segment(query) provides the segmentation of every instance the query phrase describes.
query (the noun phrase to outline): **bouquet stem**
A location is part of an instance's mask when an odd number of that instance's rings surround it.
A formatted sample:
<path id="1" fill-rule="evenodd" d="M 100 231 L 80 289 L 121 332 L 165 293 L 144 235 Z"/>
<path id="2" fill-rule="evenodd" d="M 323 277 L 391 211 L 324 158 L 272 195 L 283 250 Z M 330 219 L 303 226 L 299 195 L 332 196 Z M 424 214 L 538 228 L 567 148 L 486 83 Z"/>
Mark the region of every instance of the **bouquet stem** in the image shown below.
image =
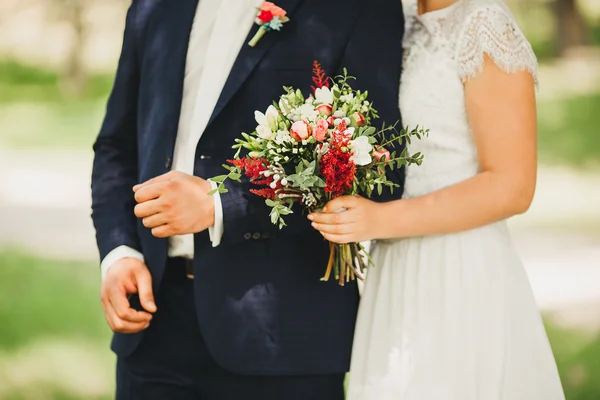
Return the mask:
<path id="1" fill-rule="evenodd" d="M 359 243 L 343 244 L 338 244 L 330 243 L 330 256 L 325 274 L 320 281 L 328 281 L 333 273 L 335 278 L 340 286 L 344 286 L 347 283 L 356 279 L 363 279 L 367 264 L 372 264 L 369 257 L 368 261 L 365 261 L 364 256 L 368 257 L 363 246 Z"/>

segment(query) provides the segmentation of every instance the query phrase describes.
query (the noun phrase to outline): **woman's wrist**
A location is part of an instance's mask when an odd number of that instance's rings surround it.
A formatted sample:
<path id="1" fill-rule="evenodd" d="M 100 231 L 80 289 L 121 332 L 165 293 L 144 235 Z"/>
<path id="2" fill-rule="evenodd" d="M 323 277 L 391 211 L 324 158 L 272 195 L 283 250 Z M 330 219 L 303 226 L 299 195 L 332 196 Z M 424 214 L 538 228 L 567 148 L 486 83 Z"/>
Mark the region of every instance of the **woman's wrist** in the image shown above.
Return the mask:
<path id="1" fill-rule="evenodd" d="M 384 203 L 378 203 L 376 212 L 377 218 L 377 239 L 391 239 L 403 237 L 402 230 L 403 211 L 406 202 L 402 200 L 396 200 Z"/>

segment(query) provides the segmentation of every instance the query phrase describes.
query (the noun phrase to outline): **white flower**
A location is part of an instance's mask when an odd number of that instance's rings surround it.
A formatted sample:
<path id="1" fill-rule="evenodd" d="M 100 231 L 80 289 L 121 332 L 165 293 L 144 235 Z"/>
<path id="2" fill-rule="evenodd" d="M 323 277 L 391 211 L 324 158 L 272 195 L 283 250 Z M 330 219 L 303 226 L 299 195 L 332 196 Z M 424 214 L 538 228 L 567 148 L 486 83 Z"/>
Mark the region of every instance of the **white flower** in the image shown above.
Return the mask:
<path id="1" fill-rule="evenodd" d="M 297 121 L 301 120 L 311 122 L 315 122 L 315 121 L 319 114 L 314 108 L 312 104 L 303 104 L 292 111 L 298 118 L 293 120 Z"/>
<path id="2" fill-rule="evenodd" d="M 372 158 L 371 154 L 372 150 L 372 146 L 369 142 L 369 138 L 365 136 L 361 136 L 356 139 L 350 142 L 349 147 L 353 154 L 350 160 L 354 162 L 357 165 L 362 166 L 370 164 L 372 162 Z"/>
<path id="3" fill-rule="evenodd" d="M 326 87 L 321 87 L 323 88 L 318 88 L 315 90 L 315 94 L 316 100 L 318 103 L 325 104 L 329 104 L 329 105 L 333 104 L 334 98 L 333 93 L 330 89 Z"/>
<path id="4" fill-rule="evenodd" d="M 256 130 L 260 138 L 272 140 L 273 136 L 273 132 L 277 132 L 277 120 L 279 113 L 277 109 L 272 105 L 267 108 L 266 114 L 264 114 L 259 111 L 255 111 L 255 119 L 258 124 Z"/>
<path id="5" fill-rule="evenodd" d="M 284 114 L 288 114 L 292 108 L 289 103 L 289 100 L 284 97 L 281 97 L 278 104 L 279 104 L 280 109 Z"/>
<path id="6" fill-rule="evenodd" d="M 276 144 L 281 145 L 282 145 L 286 143 L 291 143 L 294 141 L 289 132 L 290 131 L 284 130 L 278 130 L 274 139 Z"/>
<path id="7" fill-rule="evenodd" d="M 267 126 L 259 125 L 256 129 L 259 138 L 267 140 L 270 141 L 274 139 L 275 139 L 276 133 L 272 132 L 270 128 Z"/>

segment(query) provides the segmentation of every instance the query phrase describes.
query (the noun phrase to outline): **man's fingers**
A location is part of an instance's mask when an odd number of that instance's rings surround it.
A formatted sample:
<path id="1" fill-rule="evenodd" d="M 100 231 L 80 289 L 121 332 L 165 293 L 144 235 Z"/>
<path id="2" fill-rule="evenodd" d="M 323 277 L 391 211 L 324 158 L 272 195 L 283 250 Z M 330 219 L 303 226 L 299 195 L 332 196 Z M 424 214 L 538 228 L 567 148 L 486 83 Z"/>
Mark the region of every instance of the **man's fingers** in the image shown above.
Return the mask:
<path id="1" fill-rule="evenodd" d="M 165 224 L 169 222 L 168 219 L 164 213 L 158 213 L 142 219 L 142 222 L 145 227 L 151 229 Z"/>
<path id="2" fill-rule="evenodd" d="M 105 311 L 106 319 L 109 325 L 114 332 L 122 333 L 127 334 L 136 333 L 141 331 L 149 326 L 150 321 L 134 322 L 127 321 L 119 318 L 114 309 L 110 306 L 105 307 Z"/>
<path id="3" fill-rule="evenodd" d="M 152 185 L 157 183 L 166 182 L 172 179 L 176 172 L 172 171 L 159 176 L 158 176 L 140 184 L 136 185 L 133 187 L 133 191 L 136 192 L 145 187 L 149 185 Z"/>
<path id="4" fill-rule="evenodd" d="M 161 194 L 165 192 L 169 181 L 162 181 L 164 182 L 159 182 L 152 184 L 146 184 L 135 191 L 135 196 L 134 194 L 135 199 L 138 203 L 142 203 L 150 200 L 157 199 Z"/>
<path id="5" fill-rule="evenodd" d="M 134 310 L 136 309 L 131 308 L 125 292 L 119 292 L 113 291 L 109 296 L 109 305 L 107 308 L 114 310 L 115 315 L 121 320 L 128 322 L 137 323 L 145 323 L 151 321 L 152 315 L 145 312 Z"/>
<path id="6" fill-rule="evenodd" d="M 152 285 L 152 279 L 150 274 L 147 270 L 145 271 L 136 272 L 136 278 L 138 291 L 140 302 L 142 306 L 147 312 L 152 313 L 156 312 L 157 308 L 154 299 Z"/>
<path id="7" fill-rule="evenodd" d="M 158 200 L 151 200 L 146 202 L 138 204 L 134 207 L 134 214 L 139 218 L 145 218 L 153 215 L 158 213 L 162 210 L 161 205 Z"/>
<path id="8" fill-rule="evenodd" d="M 151 230 L 152 235 L 157 238 L 167 238 L 175 235 L 173 229 L 170 225 L 166 224 L 156 227 Z"/>

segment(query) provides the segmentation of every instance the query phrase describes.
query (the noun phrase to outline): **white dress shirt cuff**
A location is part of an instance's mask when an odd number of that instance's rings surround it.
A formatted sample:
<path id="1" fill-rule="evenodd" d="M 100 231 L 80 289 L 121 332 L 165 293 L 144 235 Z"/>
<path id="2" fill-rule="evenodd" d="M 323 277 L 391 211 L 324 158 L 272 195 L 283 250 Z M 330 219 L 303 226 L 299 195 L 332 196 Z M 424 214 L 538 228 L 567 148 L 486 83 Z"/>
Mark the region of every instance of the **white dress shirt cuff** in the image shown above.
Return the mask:
<path id="1" fill-rule="evenodd" d="M 143 254 L 136 250 L 127 246 L 123 245 L 118 247 L 113 250 L 102 260 L 101 265 L 101 274 L 103 281 L 109 268 L 113 266 L 116 262 L 124 258 L 133 258 L 145 262 Z"/>
<path id="2" fill-rule="evenodd" d="M 216 247 L 220 245 L 224 230 L 223 211 L 221 199 L 220 195 L 217 191 L 213 196 L 214 204 L 214 225 L 208 228 L 211 242 L 213 247 Z M 217 184 L 211 181 L 210 182 L 213 190 L 217 189 Z"/>

